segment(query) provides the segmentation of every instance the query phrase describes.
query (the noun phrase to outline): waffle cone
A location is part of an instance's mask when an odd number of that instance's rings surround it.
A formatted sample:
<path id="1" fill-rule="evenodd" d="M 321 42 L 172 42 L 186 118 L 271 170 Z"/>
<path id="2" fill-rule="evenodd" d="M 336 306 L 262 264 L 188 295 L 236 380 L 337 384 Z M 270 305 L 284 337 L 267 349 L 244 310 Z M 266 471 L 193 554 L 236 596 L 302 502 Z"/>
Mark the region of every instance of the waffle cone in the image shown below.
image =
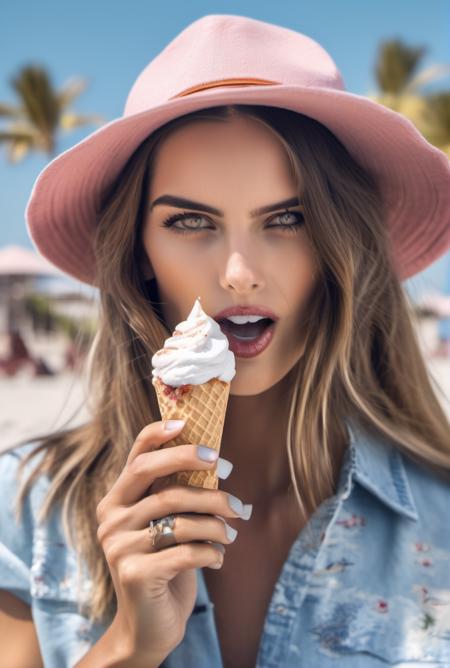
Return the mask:
<path id="1" fill-rule="evenodd" d="M 220 448 L 226 411 L 230 388 L 230 383 L 214 378 L 207 382 L 199 385 L 184 385 L 176 388 L 165 385 L 159 377 L 154 377 L 152 382 L 156 392 L 162 420 L 175 419 L 184 419 L 186 423 L 181 432 L 173 439 L 165 443 L 163 447 L 171 447 L 188 443 L 205 445 L 220 453 Z M 215 466 L 213 470 L 203 471 L 183 471 L 167 476 L 164 480 L 164 486 L 172 484 L 193 486 L 211 489 L 218 489 L 218 479 Z"/>

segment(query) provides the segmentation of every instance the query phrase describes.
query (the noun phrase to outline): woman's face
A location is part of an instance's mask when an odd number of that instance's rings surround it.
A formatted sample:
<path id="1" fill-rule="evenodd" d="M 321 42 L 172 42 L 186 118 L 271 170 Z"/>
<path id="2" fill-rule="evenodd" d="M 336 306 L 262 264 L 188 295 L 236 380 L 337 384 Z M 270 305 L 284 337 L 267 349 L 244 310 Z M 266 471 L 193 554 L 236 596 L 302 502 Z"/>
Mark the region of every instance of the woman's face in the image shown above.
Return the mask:
<path id="1" fill-rule="evenodd" d="M 228 307 L 239 305 L 260 305 L 274 312 L 278 317 L 272 341 L 264 351 L 251 358 L 236 357 L 236 374 L 231 382 L 230 393 L 236 395 L 255 395 L 267 390 L 277 383 L 293 368 L 303 352 L 303 325 L 308 315 L 307 306 L 315 285 L 315 259 L 302 224 L 301 205 L 282 207 L 258 216 L 251 216 L 252 210 L 298 197 L 298 191 L 284 147 L 274 132 L 252 119 L 239 117 L 227 122 L 196 122 L 179 129 L 161 143 L 155 158 L 154 171 L 149 191 L 149 208 L 144 224 L 142 236 L 147 261 L 143 267 L 145 278 L 156 277 L 165 321 L 171 332 L 179 322 L 186 319 L 199 295 L 203 310 L 211 317 Z M 203 211 L 201 205 L 193 209 L 165 204 L 152 204 L 166 194 L 204 204 L 222 211 L 223 216 Z M 189 216 L 170 227 L 163 226 L 164 219 L 187 210 Z M 188 231 L 181 234 L 176 228 Z"/>

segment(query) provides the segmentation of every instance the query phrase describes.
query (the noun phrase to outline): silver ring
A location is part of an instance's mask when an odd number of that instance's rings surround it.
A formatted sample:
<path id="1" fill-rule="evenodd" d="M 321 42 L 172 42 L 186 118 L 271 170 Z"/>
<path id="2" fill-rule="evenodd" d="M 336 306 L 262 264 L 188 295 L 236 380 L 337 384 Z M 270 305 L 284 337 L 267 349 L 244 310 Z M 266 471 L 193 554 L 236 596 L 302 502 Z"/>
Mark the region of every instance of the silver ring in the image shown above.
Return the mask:
<path id="1" fill-rule="evenodd" d="M 177 544 L 176 538 L 173 530 L 176 517 L 173 515 L 169 515 L 156 520 L 151 520 L 149 523 L 149 534 L 150 532 L 152 546 L 157 550 L 166 548 Z"/>

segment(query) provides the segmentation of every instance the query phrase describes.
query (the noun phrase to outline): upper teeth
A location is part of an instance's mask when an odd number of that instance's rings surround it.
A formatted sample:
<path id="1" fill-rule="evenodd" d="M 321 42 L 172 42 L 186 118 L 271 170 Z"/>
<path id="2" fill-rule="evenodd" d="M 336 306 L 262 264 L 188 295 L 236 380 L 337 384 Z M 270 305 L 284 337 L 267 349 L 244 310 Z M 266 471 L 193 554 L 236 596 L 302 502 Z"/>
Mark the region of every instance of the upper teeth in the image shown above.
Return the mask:
<path id="1" fill-rule="evenodd" d="M 265 316 L 253 315 L 237 315 L 233 316 L 230 316 L 225 319 L 229 320 L 235 324 L 239 324 L 240 325 L 248 323 L 246 322 L 251 322 L 253 323 L 258 321 L 265 318 L 263 317 Z"/>

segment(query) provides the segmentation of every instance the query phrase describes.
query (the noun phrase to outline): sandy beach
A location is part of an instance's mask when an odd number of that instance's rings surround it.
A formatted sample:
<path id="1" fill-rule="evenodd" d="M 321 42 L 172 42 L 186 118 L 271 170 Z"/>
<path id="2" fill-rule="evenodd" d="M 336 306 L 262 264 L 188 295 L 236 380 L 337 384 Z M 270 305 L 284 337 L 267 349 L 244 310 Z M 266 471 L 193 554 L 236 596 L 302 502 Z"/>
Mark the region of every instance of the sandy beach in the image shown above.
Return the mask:
<path id="1" fill-rule="evenodd" d="M 66 421 L 72 425 L 80 424 L 90 417 L 85 405 L 85 393 L 82 379 L 70 373 L 66 373 L 51 377 L 30 378 L 26 373 L 13 379 L 0 379 L 0 400 L 2 407 L 0 421 L 1 444 L 0 449 L 8 447 L 17 441 L 26 438 L 30 439 L 43 433 L 51 432 L 63 426 Z"/>
<path id="2" fill-rule="evenodd" d="M 86 405 L 86 397 L 87 387 L 86 378 L 67 371 L 54 376 L 33 378 L 26 371 L 13 378 L 0 378 L 0 404 L 2 408 L 0 414 L 0 450 L 8 447 L 21 439 L 32 438 L 46 432 L 52 432 L 65 424 L 76 425 L 85 421 L 90 417 Z M 450 358 L 434 358 L 429 356 L 436 340 L 436 321 L 427 318 L 420 324 L 419 337 L 427 363 L 430 375 L 435 382 L 443 406 L 450 418 Z M 50 339 L 42 338 L 34 340 L 30 346 L 35 354 L 43 355 L 47 362 L 55 369 L 62 369 L 64 351 L 66 343 L 64 339 Z"/>

